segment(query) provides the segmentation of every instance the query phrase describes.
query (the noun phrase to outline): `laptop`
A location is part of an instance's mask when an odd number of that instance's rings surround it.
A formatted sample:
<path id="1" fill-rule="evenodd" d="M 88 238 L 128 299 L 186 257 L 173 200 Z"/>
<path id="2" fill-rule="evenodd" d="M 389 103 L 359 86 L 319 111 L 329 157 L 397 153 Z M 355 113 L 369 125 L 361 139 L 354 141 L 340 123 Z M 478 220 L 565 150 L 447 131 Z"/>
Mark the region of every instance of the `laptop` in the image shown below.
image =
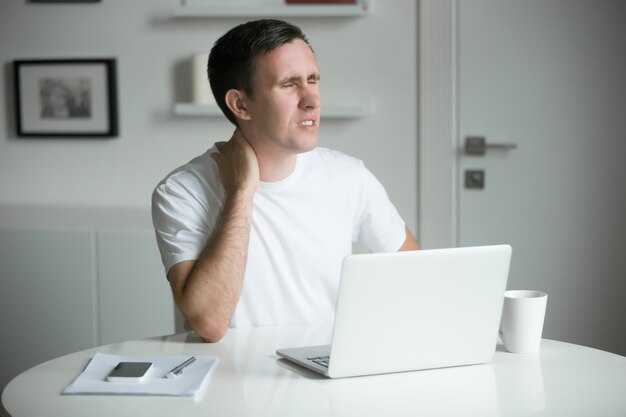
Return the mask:
<path id="1" fill-rule="evenodd" d="M 469 247 L 388 253 L 349 255 L 343 261 L 331 345 L 277 349 L 277 355 L 330 378 L 336 378 L 410 371 L 486 363 L 491 361 L 495 353 L 498 331 L 512 252 L 510 245 Z"/>

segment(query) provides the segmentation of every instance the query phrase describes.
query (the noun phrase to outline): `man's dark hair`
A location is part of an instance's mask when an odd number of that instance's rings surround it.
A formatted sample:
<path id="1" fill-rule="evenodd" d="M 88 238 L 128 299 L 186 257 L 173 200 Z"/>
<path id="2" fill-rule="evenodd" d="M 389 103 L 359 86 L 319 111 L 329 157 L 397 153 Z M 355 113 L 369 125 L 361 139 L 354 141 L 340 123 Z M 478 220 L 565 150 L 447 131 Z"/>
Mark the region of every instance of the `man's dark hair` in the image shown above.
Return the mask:
<path id="1" fill-rule="evenodd" d="M 264 19 L 248 22 L 234 27 L 216 41 L 209 55 L 207 70 L 211 89 L 218 105 L 229 120 L 237 126 L 238 122 L 226 104 L 225 99 L 226 92 L 231 89 L 243 90 L 248 96 L 252 97 L 254 88 L 252 80 L 255 69 L 255 61 L 258 55 L 268 53 L 275 49 L 296 39 L 301 39 L 310 47 L 309 43 L 301 29 L 284 21 L 272 19 Z"/>

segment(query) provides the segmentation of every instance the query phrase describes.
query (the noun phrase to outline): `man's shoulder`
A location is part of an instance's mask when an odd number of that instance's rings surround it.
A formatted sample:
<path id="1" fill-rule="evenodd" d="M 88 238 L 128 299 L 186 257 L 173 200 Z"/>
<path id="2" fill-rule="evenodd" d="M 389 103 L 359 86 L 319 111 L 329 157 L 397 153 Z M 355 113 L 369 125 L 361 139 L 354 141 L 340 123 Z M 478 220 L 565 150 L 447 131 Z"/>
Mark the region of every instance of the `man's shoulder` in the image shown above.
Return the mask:
<path id="1" fill-rule="evenodd" d="M 166 175 L 158 184 L 154 192 L 170 190 L 178 188 L 183 188 L 211 187 L 219 183 L 219 174 L 216 163 L 210 155 L 211 149 L 197 156 L 188 162 L 178 167 Z"/>

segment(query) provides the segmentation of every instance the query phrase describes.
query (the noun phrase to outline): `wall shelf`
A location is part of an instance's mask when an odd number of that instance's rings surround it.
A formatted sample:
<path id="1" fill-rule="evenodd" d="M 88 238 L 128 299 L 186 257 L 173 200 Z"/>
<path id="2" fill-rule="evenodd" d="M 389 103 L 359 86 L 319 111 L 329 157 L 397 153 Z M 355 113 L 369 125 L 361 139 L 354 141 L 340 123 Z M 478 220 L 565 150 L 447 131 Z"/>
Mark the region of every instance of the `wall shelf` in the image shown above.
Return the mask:
<path id="1" fill-rule="evenodd" d="M 334 97 L 328 96 L 324 96 L 321 114 L 321 118 L 344 119 L 354 119 L 367 117 L 373 114 L 374 110 L 374 99 L 369 96 L 340 96 Z M 175 103 L 174 110 L 174 114 L 180 116 L 220 117 L 224 117 L 217 104 L 211 104 L 207 105 L 184 102 Z"/>
<path id="2" fill-rule="evenodd" d="M 359 0 L 354 4 L 307 5 L 293 4 L 271 4 L 255 3 L 251 2 L 247 3 L 230 3 L 200 4 L 196 3 L 186 4 L 181 4 L 175 11 L 174 16 L 178 18 L 202 18 L 225 17 L 363 17 L 371 14 L 372 6 L 372 1 Z"/>
<path id="3" fill-rule="evenodd" d="M 353 4 L 287 4 L 277 0 L 273 3 L 260 1 L 232 2 L 221 0 L 214 2 L 194 0 L 182 0 L 175 12 L 174 17 L 181 18 L 271 17 L 363 17 L 371 14 L 374 0 L 358 0 Z M 330 96 L 324 95 L 324 102 L 321 113 L 321 118 L 346 119 L 354 119 L 370 116 L 374 111 L 374 97 L 363 95 L 344 95 Z M 190 102 L 179 102 L 174 105 L 173 113 L 177 116 L 224 117 L 217 104 L 198 104 Z"/>

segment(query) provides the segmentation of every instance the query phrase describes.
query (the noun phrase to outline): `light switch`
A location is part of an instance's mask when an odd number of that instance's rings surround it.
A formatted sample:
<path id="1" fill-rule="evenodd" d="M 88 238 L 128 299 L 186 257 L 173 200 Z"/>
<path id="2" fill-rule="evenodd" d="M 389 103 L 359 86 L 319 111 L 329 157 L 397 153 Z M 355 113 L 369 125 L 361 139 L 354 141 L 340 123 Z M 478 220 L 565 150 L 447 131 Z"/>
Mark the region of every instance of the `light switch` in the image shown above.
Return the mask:
<path id="1" fill-rule="evenodd" d="M 485 170 L 465 170 L 465 188 L 470 189 L 484 189 L 485 183 Z"/>

